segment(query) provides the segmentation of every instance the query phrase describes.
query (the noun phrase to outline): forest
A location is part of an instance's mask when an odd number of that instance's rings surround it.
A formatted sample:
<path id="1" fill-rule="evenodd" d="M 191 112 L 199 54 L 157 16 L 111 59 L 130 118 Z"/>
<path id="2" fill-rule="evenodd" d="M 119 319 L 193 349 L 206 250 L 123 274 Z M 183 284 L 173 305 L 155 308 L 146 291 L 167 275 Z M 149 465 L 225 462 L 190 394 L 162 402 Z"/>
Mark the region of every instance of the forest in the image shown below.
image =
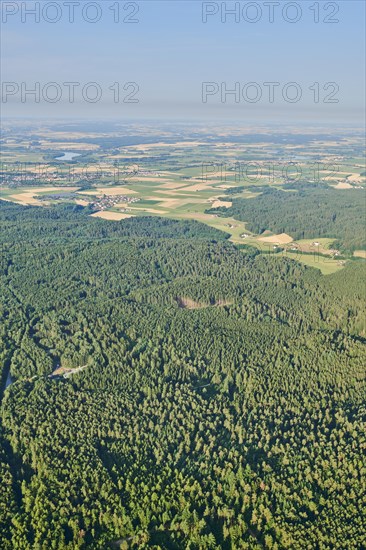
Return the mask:
<path id="1" fill-rule="evenodd" d="M 253 199 L 233 198 L 233 205 L 229 208 L 220 207 L 208 210 L 209 213 L 215 213 L 225 217 L 233 217 L 238 220 L 245 221 L 249 230 L 257 234 L 262 234 L 266 229 L 276 234 L 281 233 L 286 233 L 292 236 L 295 240 L 316 238 L 335 238 L 334 246 L 344 252 L 350 252 L 361 249 L 366 250 L 366 235 L 364 225 L 365 219 L 364 210 L 366 198 L 364 189 L 350 189 L 334 190 L 327 185 L 296 183 L 286 183 L 281 190 L 268 187 L 253 187 L 253 191 L 262 193 Z M 227 191 L 232 194 L 235 188 Z"/>
<path id="2" fill-rule="evenodd" d="M 110 222 L 90 217 L 88 208 L 62 205 L 49 208 L 27 207 L 0 201 L 0 342 L 2 389 L 10 372 L 12 383 L 2 391 L 0 430 L 0 468 L 3 487 L 0 496 L 0 547 L 5 550 L 62 550 L 122 548 L 189 549 L 360 550 L 366 547 L 366 440 L 365 261 L 349 261 L 343 270 L 328 276 L 288 258 L 262 254 L 249 247 L 240 249 L 228 241 L 226 234 L 199 223 L 146 217 Z M 314 197 L 271 190 L 252 200 L 235 199 L 227 214 L 250 222 L 252 230 L 294 231 L 289 212 L 302 217 L 303 234 L 333 232 L 333 225 L 345 248 L 361 247 L 361 235 L 357 231 L 357 192 L 329 191 L 328 210 L 322 214 L 323 190 L 315 191 Z M 314 200 L 319 207 L 314 222 Z"/>

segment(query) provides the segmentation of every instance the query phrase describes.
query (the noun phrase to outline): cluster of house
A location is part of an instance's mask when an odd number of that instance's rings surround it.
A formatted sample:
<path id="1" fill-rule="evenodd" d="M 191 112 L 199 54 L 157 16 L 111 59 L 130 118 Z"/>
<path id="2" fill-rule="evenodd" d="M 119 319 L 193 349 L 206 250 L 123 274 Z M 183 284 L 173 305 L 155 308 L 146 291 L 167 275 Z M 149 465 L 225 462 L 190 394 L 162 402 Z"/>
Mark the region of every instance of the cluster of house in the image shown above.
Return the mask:
<path id="1" fill-rule="evenodd" d="M 292 243 L 289 247 L 285 246 L 285 250 L 288 250 L 302 252 L 301 246 L 300 245 L 296 243 Z M 334 249 L 329 249 L 328 254 L 329 252 L 329 256 L 336 257 L 340 256 L 341 254 L 342 253 L 338 250 Z M 319 242 L 315 241 L 311 243 L 311 247 L 316 247 L 313 251 L 317 248 L 321 246 Z M 251 237 L 252 236 L 246 233 L 243 233 L 239 236 L 244 239 Z M 273 245 L 273 249 L 275 249 L 279 248 L 277 245 Z"/>
<path id="2" fill-rule="evenodd" d="M 2 170 L 0 173 L 0 185 L 8 187 L 16 187 L 20 185 L 30 184 L 39 183 L 37 184 L 51 183 L 57 180 L 58 182 L 61 178 L 56 178 L 54 174 L 50 173 L 44 174 L 45 173 L 39 174 L 38 172 L 30 171 L 12 171 Z"/>
<path id="3" fill-rule="evenodd" d="M 140 176 L 149 177 L 149 176 L 156 177 L 161 177 L 161 173 L 154 170 L 139 170 L 138 173 Z"/>
<path id="4" fill-rule="evenodd" d="M 140 201 L 142 199 L 138 198 L 124 195 L 103 195 L 91 203 L 91 206 L 99 210 L 99 211 L 103 211 L 108 209 L 118 204 L 123 203 L 130 204 L 135 203 Z"/>

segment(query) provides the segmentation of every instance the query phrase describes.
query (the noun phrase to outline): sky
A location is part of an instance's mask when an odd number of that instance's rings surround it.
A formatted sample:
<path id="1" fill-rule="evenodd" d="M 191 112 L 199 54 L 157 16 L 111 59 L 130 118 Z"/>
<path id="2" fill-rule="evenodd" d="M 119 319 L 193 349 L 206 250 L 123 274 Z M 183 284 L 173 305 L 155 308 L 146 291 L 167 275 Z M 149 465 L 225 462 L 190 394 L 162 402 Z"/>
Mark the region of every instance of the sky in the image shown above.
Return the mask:
<path id="1" fill-rule="evenodd" d="M 123 0 L 35 2 L 5 1 L 1 0 L 1 74 L 2 84 L 1 117 L 40 117 L 55 118 L 217 120 L 292 122 L 297 121 L 363 124 L 365 87 L 365 2 L 356 0 L 332 2 L 324 1 L 273 2 L 257 1 L 202 2 L 198 0 L 143 0 L 132 2 Z M 36 10 L 38 20 L 27 10 Z"/>

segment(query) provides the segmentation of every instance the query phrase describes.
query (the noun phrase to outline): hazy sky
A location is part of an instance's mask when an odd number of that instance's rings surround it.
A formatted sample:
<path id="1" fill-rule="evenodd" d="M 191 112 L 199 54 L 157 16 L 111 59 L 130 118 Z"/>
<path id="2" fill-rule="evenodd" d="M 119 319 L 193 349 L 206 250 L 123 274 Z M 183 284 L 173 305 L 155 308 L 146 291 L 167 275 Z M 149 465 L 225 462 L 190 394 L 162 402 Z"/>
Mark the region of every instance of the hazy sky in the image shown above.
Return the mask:
<path id="1" fill-rule="evenodd" d="M 135 2 L 108 0 L 93 2 L 83 1 L 75 2 L 2 2 L 1 44 L 2 116 L 92 117 L 125 118 L 219 119 L 285 121 L 301 120 L 308 121 L 363 122 L 365 84 L 364 79 L 364 36 L 365 6 L 364 1 L 313 2 L 302 1 L 294 2 L 202 2 L 198 0 L 147 0 Z M 33 8 L 40 11 L 40 22 L 24 10 Z M 225 17 L 225 10 L 235 9 L 240 11 Z M 38 104 L 35 96 L 24 92 L 35 88 Z M 73 3 L 74 22 L 69 21 Z M 225 95 L 225 91 L 236 90 L 233 94 Z M 340 21 L 328 24 L 324 19 Z M 69 102 L 74 88 L 74 102 Z M 66 81 L 81 84 L 65 85 Z"/>

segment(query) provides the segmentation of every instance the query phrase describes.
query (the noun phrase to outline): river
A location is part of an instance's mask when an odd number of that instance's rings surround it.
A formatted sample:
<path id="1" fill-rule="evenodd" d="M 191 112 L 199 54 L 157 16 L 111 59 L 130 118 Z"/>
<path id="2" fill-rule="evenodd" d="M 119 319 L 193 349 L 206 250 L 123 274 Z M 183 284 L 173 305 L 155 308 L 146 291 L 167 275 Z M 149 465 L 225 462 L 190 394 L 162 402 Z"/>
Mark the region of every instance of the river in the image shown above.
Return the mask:
<path id="1" fill-rule="evenodd" d="M 62 161 L 70 161 L 77 157 L 81 155 L 77 153 L 67 152 L 66 152 L 62 154 L 62 156 L 55 158 L 55 160 Z"/>

